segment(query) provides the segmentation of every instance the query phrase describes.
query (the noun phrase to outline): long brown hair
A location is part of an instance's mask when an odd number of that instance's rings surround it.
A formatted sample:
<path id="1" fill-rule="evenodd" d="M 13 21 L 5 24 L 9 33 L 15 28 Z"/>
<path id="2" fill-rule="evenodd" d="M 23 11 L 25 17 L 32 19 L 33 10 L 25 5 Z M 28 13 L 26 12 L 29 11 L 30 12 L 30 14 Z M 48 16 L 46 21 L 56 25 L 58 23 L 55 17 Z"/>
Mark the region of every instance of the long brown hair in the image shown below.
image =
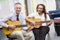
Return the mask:
<path id="1" fill-rule="evenodd" d="M 47 11 L 46 13 L 45 5 L 43 4 L 38 4 L 36 8 L 36 11 L 38 11 L 38 8 L 40 5 L 43 6 L 43 9 L 42 14 L 43 12 L 46 20 L 47 16 L 46 18 Z"/>

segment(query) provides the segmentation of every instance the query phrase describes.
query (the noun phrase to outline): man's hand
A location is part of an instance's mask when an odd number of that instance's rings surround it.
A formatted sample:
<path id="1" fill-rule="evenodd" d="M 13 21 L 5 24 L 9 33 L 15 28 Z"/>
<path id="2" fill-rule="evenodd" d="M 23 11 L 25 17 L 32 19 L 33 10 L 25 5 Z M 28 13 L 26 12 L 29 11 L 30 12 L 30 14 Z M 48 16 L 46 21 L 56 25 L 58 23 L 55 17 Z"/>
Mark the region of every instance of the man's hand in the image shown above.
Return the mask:
<path id="1" fill-rule="evenodd" d="M 2 28 L 1 24 L 0 27 L 1 28 Z"/>
<path id="2" fill-rule="evenodd" d="M 14 25 L 8 25 L 8 29 L 9 28 L 13 30 L 17 27 Z"/>

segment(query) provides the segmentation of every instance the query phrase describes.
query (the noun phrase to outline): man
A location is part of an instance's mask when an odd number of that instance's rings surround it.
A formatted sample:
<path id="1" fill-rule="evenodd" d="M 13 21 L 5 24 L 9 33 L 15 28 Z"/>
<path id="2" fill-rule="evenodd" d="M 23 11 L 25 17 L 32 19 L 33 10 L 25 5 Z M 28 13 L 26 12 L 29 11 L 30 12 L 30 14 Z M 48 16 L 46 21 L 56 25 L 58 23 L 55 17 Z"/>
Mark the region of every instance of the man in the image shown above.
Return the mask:
<path id="1" fill-rule="evenodd" d="M 7 25 L 5 22 L 8 20 L 14 21 L 19 20 L 21 22 L 21 26 L 22 25 L 26 24 L 25 17 L 23 13 L 21 13 L 21 4 L 18 2 L 17 4 L 16 2 L 14 6 L 16 7 L 14 7 L 15 11 L 14 13 L 8 16 L 1 20 L 0 25 L 7 28 L 15 29 L 16 26 L 14 25 Z M 31 38 L 33 38 L 33 34 L 31 30 L 30 32 L 24 31 L 27 30 L 28 27 L 24 28 L 26 27 L 22 27 L 22 29 L 26 29 L 25 30 L 21 30 L 12 32 L 10 35 L 10 37 L 15 38 L 17 38 L 19 40 L 25 40 L 25 38 L 28 38 L 27 40 L 32 40 L 30 39 L 34 40 Z M 25 35 L 27 37 L 24 38 Z"/>

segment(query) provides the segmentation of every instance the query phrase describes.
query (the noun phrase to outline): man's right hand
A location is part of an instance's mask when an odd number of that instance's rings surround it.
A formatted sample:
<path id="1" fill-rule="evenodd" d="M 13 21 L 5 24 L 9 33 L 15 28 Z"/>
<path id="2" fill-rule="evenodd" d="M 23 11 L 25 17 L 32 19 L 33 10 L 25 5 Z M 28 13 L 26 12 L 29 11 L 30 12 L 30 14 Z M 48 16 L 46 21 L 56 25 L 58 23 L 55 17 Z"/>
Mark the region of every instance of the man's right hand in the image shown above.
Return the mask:
<path id="1" fill-rule="evenodd" d="M 0 27 L 1 28 L 2 28 L 1 24 Z"/>
<path id="2" fill-rule="evenodd" d="M 8 29 L 9 28 L 13 30 L 17 27 L 14 25 L 8 25 Z"/>

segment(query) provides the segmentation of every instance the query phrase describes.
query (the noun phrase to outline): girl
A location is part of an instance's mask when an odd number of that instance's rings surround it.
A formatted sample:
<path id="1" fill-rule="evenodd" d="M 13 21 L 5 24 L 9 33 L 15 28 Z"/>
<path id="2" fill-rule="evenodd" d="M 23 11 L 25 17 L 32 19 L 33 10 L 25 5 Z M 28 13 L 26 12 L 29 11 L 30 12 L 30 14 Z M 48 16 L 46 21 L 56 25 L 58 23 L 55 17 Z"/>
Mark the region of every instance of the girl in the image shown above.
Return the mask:
<path id="1" fill-rule="evenodd" d="M 37 12 L 30 14 L 27 18 L 26 16 L 26 20 L 30 22 L 35 25 L 36 23 L 31 21 L 29 18 L 30 17 L 38 18 L 42 21 L 50 21 L 48 22 L 42 23 L 41 27 L 37 28 L 34 28 L 33 31 L 35 38 L 35 40 L 45 40 L 46 35 L 49 31 L 49 27 L 48 27 L 51 23 L 49 15 L 46 13 L 45 5 L 41 4 L 38 4 L 36 8 L 36 10 Z"/>

